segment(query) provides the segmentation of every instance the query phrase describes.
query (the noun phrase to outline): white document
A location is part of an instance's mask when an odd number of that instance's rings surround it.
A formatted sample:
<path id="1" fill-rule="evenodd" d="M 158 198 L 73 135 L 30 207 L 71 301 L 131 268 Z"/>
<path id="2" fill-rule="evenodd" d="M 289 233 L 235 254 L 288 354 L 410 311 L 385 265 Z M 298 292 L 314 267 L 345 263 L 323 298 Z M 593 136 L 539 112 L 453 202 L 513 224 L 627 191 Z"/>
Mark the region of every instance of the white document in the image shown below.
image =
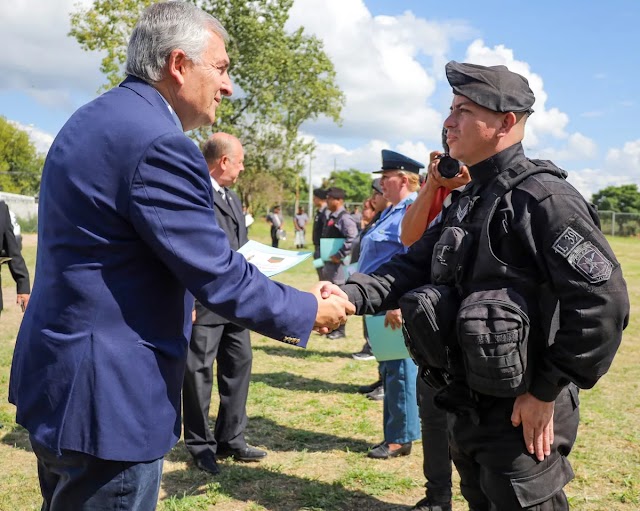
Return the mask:
<path id="1" fill-rule="evenodd" d="M 312 253 L 307 251 L 295 251 L 279 249 L 251 240 L 236 251 L 245 257 L 247 261 L 256 266 L 260 272 L 269 277 L 273 276 L 297 265 L 312 255 Z"/>

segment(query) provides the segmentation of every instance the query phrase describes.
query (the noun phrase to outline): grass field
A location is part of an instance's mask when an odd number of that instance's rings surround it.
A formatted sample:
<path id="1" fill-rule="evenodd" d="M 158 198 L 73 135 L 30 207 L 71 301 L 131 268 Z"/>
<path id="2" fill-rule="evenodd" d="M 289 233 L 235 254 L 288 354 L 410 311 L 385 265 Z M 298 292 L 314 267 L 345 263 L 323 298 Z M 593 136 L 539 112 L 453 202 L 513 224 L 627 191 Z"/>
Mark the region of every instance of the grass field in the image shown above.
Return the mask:
<path id="1" fill-rule="evenodd" d="M 306 351 L 253 334 L 254 367 L 248 406 L 250 420 L 246 435 L 249 442 L 270 452 L 263 463 L 249 464 L 222 461 L 222 473 L 214 479 L 194 467 L 181 441 L 166 457 L 159 509 L 166 511 L 208 510 L 233 511 L 354 510 L 374 511 L 407 509 L 424 495 L 421 444 L 415 444 L 411 456 L 383 462 L 366 458 L 367 447 L 382 440 L 381 405 L 356 393 L 356 387 L 376 379 L 376 362 L 355 362 L 350 355 L 362 345 L 361 321 L 354 317 L 347 326 L 347 340 L 331 341 L 314 334 Z M 621 262 L 631 295 L 632 319 L 611 370 L 593 390 L 581 392 L 581 425 L 578 440 L 570 458 L 577 476 L 566 490 L 575 511 L 640 510 L 640 322 L 638 318 L 640 299 L 640 240 L 616 238 L 610 240 Z M 0 511 L 40 510 L 36 465 L 25 430 L 15 424 L 15 408 L 7 402 L 9 371 L 16 332 L 21 316 L 15 303 L 15 287 L 7 269 L 3 269 L 3 289 L 6 307 L 0 322 Z M 306 290 L 317 280 L 310 260 L 278 279 Z M 26 235 L 24 253 L 30 268 L 34 267 L 36 249 L 34 236 Z M 268 243 L 267 225 L 259 220 L 250 233 L 251 238 Z M 456 479 L 454 510 L 468 509 L 459 493 Z M 292 248 L 293 240 L 282 241 L 282 248 Z M 217 404 L 214 395 L 212 410 L 214 420 Z"/>

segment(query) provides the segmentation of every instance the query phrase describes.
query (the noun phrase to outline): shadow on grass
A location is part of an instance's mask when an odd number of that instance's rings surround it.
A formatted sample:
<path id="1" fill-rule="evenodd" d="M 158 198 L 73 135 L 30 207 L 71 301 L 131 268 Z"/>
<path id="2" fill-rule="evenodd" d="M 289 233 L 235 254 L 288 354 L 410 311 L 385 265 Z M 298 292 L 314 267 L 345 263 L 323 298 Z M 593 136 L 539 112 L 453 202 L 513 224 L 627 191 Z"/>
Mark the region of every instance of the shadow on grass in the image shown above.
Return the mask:
<path id="1" fill-rule="evenodd" d="M 271 511 L 297 511 L 302 509 L 330 511 L 350 511 L 361 510 L 376 511 L 409 510 L 408 506 L 386 503 L 361 491 L 349 489 L 338 483 L 328 483 L 281 473 L 277 469 L 255 464 L 224 463 L 220 474 L 214 477 L 192 468 L 170 472 L 163 475 L 162 486 L 168 496 L 163 500 L 171 502 L 172 509 L 189 509 L 190 499 L 206 498 L 207 503 L 215 504 L 228 498 L 232 498 L 236 500 L 256 503 Z"/>
<path id="2" fill-rule="evenodd" d="M 271 372 L 267 373 L 253 373 L 250 380 L 255 383 L 263 383 L 271 387 L 285 389 L 295 391 L 301 391 L 321 393 L 331 393 L 333 392 L 351 394 L 356 394 L 360 385 L 341 383 L 336 383 L 314 378 L 310 378 L 287 372 Z"/>
<path id="3" fill-rule="evenodd" d="M 11 427 L 6 426 L 2 429 L 0 429 L 0 434 L 6 432 L 0 441 L 4 444 L 8 446 L 24 450 L 28 452 L 32 452 L 31 444 L 30 444 L 28 431 L 22 427 L 18 425 Z"/>
<path id="4" fill-rule="evenodd" d="M 255 344 L 252 346 L 253 350 L 262 351 L 266 354 L 274 356 L 278 356 L 294 358 L 304 358 L 322 357 L 351 358 L 351 354 L 344 351 L 324 351 L 283 346 L 257 345 Z"/>

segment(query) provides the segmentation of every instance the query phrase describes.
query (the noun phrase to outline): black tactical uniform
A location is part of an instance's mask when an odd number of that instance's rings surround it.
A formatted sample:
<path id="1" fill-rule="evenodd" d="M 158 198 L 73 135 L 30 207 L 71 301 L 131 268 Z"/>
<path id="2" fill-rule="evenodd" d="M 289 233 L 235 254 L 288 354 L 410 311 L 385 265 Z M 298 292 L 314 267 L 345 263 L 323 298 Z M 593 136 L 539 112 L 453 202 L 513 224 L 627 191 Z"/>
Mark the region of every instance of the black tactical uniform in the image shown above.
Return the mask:
<path id="1" fill-rule="evenodd" d="M 599 227 L 597 215 L 552 163 L 527 160 L 519 142 L 488 159 L 470 167 L 472 182 L 436 223 L 406 254 L 397 256 L 370 275 L 355 274 L 343 288 L 361 315 L 398 307 L 398 300 L 407 292 L 427 283 L 435 289 L 447 307 L 435 304 L 441 321 L 444 309 L 453 310 L 455 330 L 442 336 L 455 341 L 439 347 L 433 372 L 440 371 L 436 379 L 422 371 L 427 380 L 440 387 L 436 403 L 448 410 L 451 455 L 461 478 L 461 490 L 472 511 L 531 509 L 540 511 L 569 509 L 562 487 L 574 477 L 567 456 L 575 440 L 578 423 L 578 387 L 589 388 L 608 370 L 628 320 L 629 300 L 621 268 Z M 511 418 L 515 397 L 527 392 L 542 401 L 555 401 L 554 424 L 555 439 L 549 455 L 541 462 L 526 450 L 521 427 L 513 428 Z"/>
<path id="2" fill-rule="evenodd" d="M 318 260 L 320 257 L 320 240 L 322 236 L 322 232 L 327 221 L 330 212 L 325 204 L 320 208 L 316 210 L 313 223 L 312 232 L 312 239 L 314 246 L 314 260 Z M 314 196 L 322 200 L 326 199 L 326 191 L 321 189 L 316 189 L 313 191 Z M 323 276 L 322 267 L 316 268 L 319 279 L 322 280 Z"/>

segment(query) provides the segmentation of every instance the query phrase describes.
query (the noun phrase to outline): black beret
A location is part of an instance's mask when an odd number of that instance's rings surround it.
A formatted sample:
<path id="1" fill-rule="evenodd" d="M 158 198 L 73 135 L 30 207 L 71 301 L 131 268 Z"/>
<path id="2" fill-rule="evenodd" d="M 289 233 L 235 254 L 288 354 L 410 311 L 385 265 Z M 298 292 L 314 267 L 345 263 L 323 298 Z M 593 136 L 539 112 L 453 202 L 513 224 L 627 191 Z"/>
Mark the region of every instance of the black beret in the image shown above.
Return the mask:
<path id="1" fill-rule="evenodd" d="M 419 174 L 420 169 L 425 168 L 424 164 L 418 162 L 399 153 L 389 150 L 382 150 L 381 154 L 382 156 L 382 169 L 373 173 L 381 173 L 388 170 L 401 170 Z"/>
<path id="2" fill-rule="evenodd" d="M 383 194 L 383 191 L 381 185 L 381 179 L 379 178 L 377 178 L 372 181 L 372 185 L 371 185 L 373 190 L 381 194 Z"/>
<path id="3" fill-rule="evenodd" d="M 317 188 L 313 190 L 313 196 L 317 197 L 317 198 L 322 200 L 326 199 L 327 195 L 327 191 L 321 188 Z"/>
<path id="4" fill-rule="evenodd" d="M 326 190 L 327 198 L 340 199 L 345 199 L 346 195 L 345 191 L 342 189 L 338 187 L 331 187 Z"/>
<path id="5" fill-rule="evenodd" d="M 533 113 L 531 107 L 535 101 L 535 97 L 529 86 L 527 79 L 520 75 L 511 71 L 505 66 L 486 66 L 450 61 L 446 66 L 446 72 L 447 78 L 455 94 L 465 96 L 475 103 L 495 112 L 526 112 Z"/>

